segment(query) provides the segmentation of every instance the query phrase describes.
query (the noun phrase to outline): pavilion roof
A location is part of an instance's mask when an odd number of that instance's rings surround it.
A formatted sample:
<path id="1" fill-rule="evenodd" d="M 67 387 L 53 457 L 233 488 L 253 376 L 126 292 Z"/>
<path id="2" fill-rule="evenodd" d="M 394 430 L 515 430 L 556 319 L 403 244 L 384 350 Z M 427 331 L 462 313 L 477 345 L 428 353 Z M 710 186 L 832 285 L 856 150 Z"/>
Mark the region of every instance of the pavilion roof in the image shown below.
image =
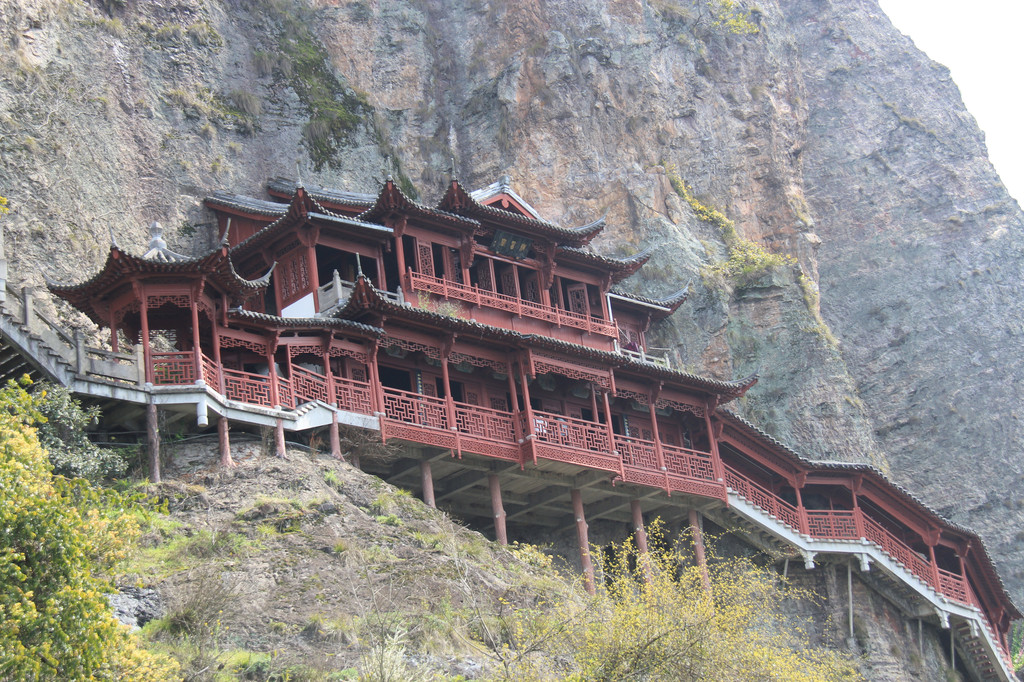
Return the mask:
<path id="1" fill-rule="evenodd" d="M 437 207 L 443 210 L 484 221 L 507 225 L 512 229 L 517 229 L 531 235 L 545 237 L 554 241 L 558 244 L 577 248 L 586 245 L 603 229 L 605 222 L 603 217 L 589 224 L 575 228 L 565 228 L 541 219 L 522 215 L 482 204 L 455 179 Z"/>
<path id="2" fill-rule="evenodd" d="M 974 531 L 946 518 L 916 495 L 888 478 L 884 473 L 870 464 L 849 462 L 813 460 L 804 457 L 783 443 L 728 408 L 719 408 L 717 413 L 731 425 L 762 442 L 776 453 L 800 465 L 803 470 L 828 470 L 854 471 L 870 477 L 882 488 L 892 491 L 895 496 L 924 512 L 945 529 L 967 536 L 983 556 L 983 560 L 978 562 L 991 584 L 997 586 L 1002 598 L 1012 612 L 1011 619 L 1020 619 L 1022 616 L 1007 592 L 982 538 Z"/>
<path id="3" fill-rule="evenodd" d="M 610 271 L 612 275 L 612 281 L 616 283 L 636 273 L 651 257 L 653 250 L 649 248 L 626 258 L 616 258 L 605 256 L 580 248 L 562 246 L 557 249 L 557 257 L 561 260 L 599 267 L 602 271 Z"/>
<path id="4" fill-rule="evenodd" d="M 541 220 L 540 214 L 524 199 L 511 188 L 511 177 L 508 175 L 503 175 L 495 182 L 483 188 L 475 190 L 470 193 L 471 198 L 481 204 L 485 204 L 491 199 L 503 195 L 507 196 L 536 219 Z"/>
<path id="5" fill-rule="evenodd" d="M 719 396 L 724 402 L 739 397 L 757 382 L 757 375 L 734 381 L 718 380 L 639 361 L 629 356 L 610 351 L 600 350 L 538 334 L 523 334 L 519 332 L 397 303 L 384 296 L 364 278 L 359 278 L 347 303 L 334 314 L 343 317 L 353 317 L 370 311 L 390 317 L 421 323 L 434 329 L 441 328 L 482 339 L 486 338 L 503 342 L 515 347 L 529 347 L 558 352 L 580 359 L 612 367 L 623 368 L 656 380 L 673 381 Z"/>
<path id="6" fill-rule="evenodd" d="M 302 318 L 289 318 L 252 311 L 241 308 L 233 308 L 228 310 L 228 318 L 233 319 L 258 323 L 263 327 L 272 328 L 285 328 L 309 330 L 322 330 L 326 328 L 347 330 L 379 338 L 385 334 L 384 330 L 378 327 L 346 319 L 326 317 Z"/>
<path id="7" fill-rule="evenodd" d="M 218 190 L 205 197 L 204 202 L 207 206 L 231 209 L 240 212 L 275 218 L 279 218 L 288 211 L 288 204 L 279 202 L 263 200 Z"/>
<path id="8" fill-rule="evenodd" d="M 243 278 L 235 271 L 227 246 L 223 243 L 205 255 L 194 257 L 189 257 L 170 251 L 162 239 L 158 222 L 150 226 L 153 234 L 148 251 L 142 256 L 135 256 L 112 243 L 105 265 L 92 277 L 80 283 L 63 283 L 46 278 L 48 289 L 86 314 L 97 324 L 106 325 L 110 322 L 101 316 L 93 305 L 93 301 L 105 295 L 128 282 L 132 276 L 164 277 L 172 275 L 178 278 L 193 279 L 203 278 L 237 300 L 245 300 L 259 293 L 268 286 L 273 268 L 261 277 L 253 280 Z"/>
<path id="9" fill-rule="evenodd" d="M 665 317 L 673 313 L 687 300 L 689 293 L 689 285 L 663 298 L 653 298 L 613 289 L 610 293 L 612 297 L 619 299 L 629 305 L 654 311 L 659 317 Z"/>
<path id="10" fill-rule="evenodd" d="M 316 200 L 321 203 L 333 206 L 340 210 L 344 207 L 355 209 L 359 212 L 373 206 L 377 198 L 377 195 L 366 193 L 351 192 L 311 185 L 305 187 L 306 191 Z M 277 177 L 270 180 L 267 184 L 268 192 L 273 196 L 281 198 L 290 198 L 301 184 L 291 179 L 282 177 Z"/>
<path id="11" fill-rule="evenodd" d="M 341 225 L 355 229 L 362 234 L 378 240 L 385 240 L 394 232 L 389 228 L 357 218 L 338 215 L 323 207 L 303 187 L 297 187 L 287 208 L 278 218 L 232 248 L 232 255 L 242 258 L 258 250 L 284 233 L 312 221 Z M 267 205 L 273 202 L 259 202 Z"/>
<path id="12" fill-rule="evenodd" d="M 390 176 L 389 176 L 371 208 L 358 216 L 362 220 L 371 221 L 382 220 L 395 214 L 412 215 L 446 225 L 463 232 L 472 232 L 481 226 L 478 221 L 471 218 L 467 218 L 448 211 L 430 207 L 419 203 L 406 196 Z"/>

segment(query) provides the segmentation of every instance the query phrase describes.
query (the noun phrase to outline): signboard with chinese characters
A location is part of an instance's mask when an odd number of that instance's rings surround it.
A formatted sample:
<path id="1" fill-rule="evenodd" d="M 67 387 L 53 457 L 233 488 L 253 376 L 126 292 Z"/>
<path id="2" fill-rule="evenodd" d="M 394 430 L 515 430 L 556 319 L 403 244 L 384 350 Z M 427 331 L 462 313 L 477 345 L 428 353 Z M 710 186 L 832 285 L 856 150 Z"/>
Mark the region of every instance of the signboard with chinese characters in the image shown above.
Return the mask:
<path id="1" fill-rule="evenodd" d="M 523 237 L 500 230 L 497 230 L 492 241 L 491 247 L 494 252 L 500 255 L 511 257 L 515 259 L 521 259 L 526 257 L 532 245 L 532 240 L 527 238 Z"/>

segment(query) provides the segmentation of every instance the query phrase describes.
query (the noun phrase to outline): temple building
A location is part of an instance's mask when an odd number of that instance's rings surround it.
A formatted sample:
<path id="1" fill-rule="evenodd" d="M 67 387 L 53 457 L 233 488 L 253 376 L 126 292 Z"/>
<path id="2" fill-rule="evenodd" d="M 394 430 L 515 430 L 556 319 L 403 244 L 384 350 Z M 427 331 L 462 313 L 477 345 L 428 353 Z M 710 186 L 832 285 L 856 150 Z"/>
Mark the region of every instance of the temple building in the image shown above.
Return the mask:
<path id="1" fill-rule="evenodd" d="M 626 292 L 619 284 L 645 266 L 649 252 L 613 259 L 589 248 L 605 221 L 567 228 L 549 222 L 511 188 L 507 178 L 473 193 L 454 180 L 435 207 L 413 201 L 389 178 L 376 196 L 302 186 L 282 178 L 268 183 L 266 200 L 216 192 L 204 201 L 217 220 L 221 243 L 207 254 L 190 258 L 170 251 L 155 226 L 149 252 L 137 257 L 113 244 L 103 269 L 80 284 L 50 283 L 50 290 L 109 331 L 110 352 L 118 357 L 135 348 L 142 366 L 129 398 L 127 384 L 78 370 L 110 395 L 168 410 L 194 410 L 202 427 L 216 414 L 223 464 L 230 464 L 229 424 L 260 424 L 276 426 L 278 451 L 284 451 L 285 433 L 327 428 L 334 454 L 340 454 L 339 429 L 346 425 L 402 445 L 402 457 L 375 472 L 493 532 L 502 544 L 518 528 L 576 528 L 582 573 L 593 587 L 586 522 L 599 518 L 628 523 L 643 548 L 645 518 L 679 518 L 699 533 L 702 519 L 751 529 L 751 541 L 807 566 L 839 556 L 915 617 L 952 630 L 951 640 L 978 679 L 1007 679 L 1010 622 L 1019 618 L 978 535 L 946 520 L 868 465 L 810 462 L 731 412 L 728 405 L 753 386 L 757 377 L 725 381 L 686 372 L 649 348 L 648 330 L 685 304 L 685 289 L 654 299 Z"/>

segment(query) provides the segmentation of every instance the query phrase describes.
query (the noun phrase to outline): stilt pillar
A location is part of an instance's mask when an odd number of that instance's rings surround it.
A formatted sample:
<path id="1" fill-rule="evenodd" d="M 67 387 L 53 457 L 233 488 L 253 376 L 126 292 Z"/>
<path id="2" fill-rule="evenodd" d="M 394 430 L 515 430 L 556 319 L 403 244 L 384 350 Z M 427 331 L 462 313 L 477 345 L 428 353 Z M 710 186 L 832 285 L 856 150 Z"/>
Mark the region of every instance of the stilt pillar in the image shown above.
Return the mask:
<path id="1" fill-rule="evenodd" d="M 420 462 L 422 485 L 422 490 L 423 502 L 431 508 L 436 508 L 433 481 L 430 461 L 425 459 Z"/>
<path id="2" fill-rule="evenodd" d="M 284 428 L 283 420 L 279 418 L 276 420 L 275 435 L 275 452 L 278 457 L 286 457 L 286 450 Z"/>
<path id="3" fill-rule="evenodd" d="M 635 499 L 630 501 L 635 540 L 645 579 L 648 583 L 652 582 L 650 559 L 648 551 L 647 535 L 645 530 L 640 500 Z"/>
<path id="4" fill-rule="evenodd" d="M 329 433 L 331 456 L 337 459 L 342 459 L 338 415 L 336 411 L 332 410 L 332 421 Z"/>
<path id="5" fill-rule="evenodd" d="M 593 565 L 591 560 L 588 533 L 588 528 L 585 518 L 581 494 L 578 489 L 572 489 L 571 494 L 574 515 L 576 523 L 577 535 L 583 573 L 584 587 L 589 594 L 595 594 L 594 571 Z"/>
<path id="6" fill-rule="evenodd" d="M 508 544 L 506 524 L 506 515 L 503 506 L 499 479 L 497 474 L 491 473 L 488 477 L 494 521 L 496 541 L 504 547 Z"/>
<path id="7" fill-rule="evenodd" d="M 236 466 L 231 456 L 229 436 L 229 423 L 227 418 L 222 416 L 218 420 L 218 437 L 219 443 L 220 465 L 227 468 Z"/>
<path id="8" fill-rule="evenodd" d="M 146 418 L 148 449 L 149 449 L 149 477 L 152 483 L 159 483 L 161 480 L 160 463 L 160 448 L 158 422 L 158 410 L 157 405 L 151 402 L 147 406 Z"/>
<path id="9" fill-rule="evenodd" d="M 702 581 L 705 590 L 710 592 L 711 588 L 709 576 L 707 569 L 705 549 L 703 535 L 700 522 L 699 513 L 694 509 L 689 510 L 689 522 L 694 544 L 695 560 L 700 569 Z"/>

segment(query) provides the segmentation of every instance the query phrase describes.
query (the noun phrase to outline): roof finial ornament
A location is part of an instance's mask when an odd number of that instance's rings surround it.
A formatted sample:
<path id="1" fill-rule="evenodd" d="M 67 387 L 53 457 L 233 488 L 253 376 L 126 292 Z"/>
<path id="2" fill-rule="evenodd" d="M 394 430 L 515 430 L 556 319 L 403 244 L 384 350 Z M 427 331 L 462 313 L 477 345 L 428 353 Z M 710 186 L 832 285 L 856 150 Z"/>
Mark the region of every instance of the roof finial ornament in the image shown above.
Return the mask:
<path id="1" fill-rule="evenodd" d="M 458 177 L 456 167 L 455 159 L 454 155 L 450 157 L 451 161 L 451 176 L 452 182 L 458 182 Z"/>
<path id="2" fill-rule="evenodd" d="M 301 166 L 300 161 L 298 158 L 295 160 L 297 179 L 297 188 L 305 187 L 301 175 Z"/>
<path id="3" fill-rule="evenodd" d="M 229 216 L 227 220 L 226 226 L 223 234 L 220 240 L 220 246 L 229 246 L 229 240 L 230 230 L 232 218 Z"/>
<path id="4" fill-rule="evenodd" d="M 113 226 L 109 226 L 110 239 L 112 248 L 121 249 L 117 241 L 114 231 Z"/>
<path id="5" fill-rule="evenodd" d="M 360 254 L 356 252 L 357 270 L 357 279 L 363 278 L 364 276 L 361 265 L 361 261 Z"/>
<path id="6" fill-rule="evenodd" d="M 161 250 L 166 249 L 167 245 L 165 240 L 162 237 L 163 228 L 158 221 L 153 221 L 149 227 L 150 237 L 149 250 Z"/>

